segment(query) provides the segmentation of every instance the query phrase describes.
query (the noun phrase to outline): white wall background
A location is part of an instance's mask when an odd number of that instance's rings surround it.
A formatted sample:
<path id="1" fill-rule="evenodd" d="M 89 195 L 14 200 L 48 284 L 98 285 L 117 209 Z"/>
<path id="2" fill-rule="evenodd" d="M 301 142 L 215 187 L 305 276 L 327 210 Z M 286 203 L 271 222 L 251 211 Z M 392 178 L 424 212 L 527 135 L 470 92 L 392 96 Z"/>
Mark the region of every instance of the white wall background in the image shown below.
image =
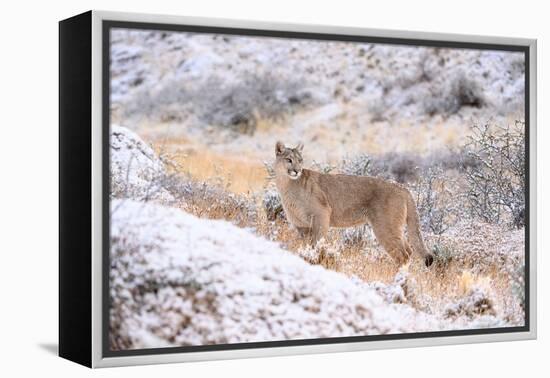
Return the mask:
<path id="1" fill-rule="evenodd" d="M 4 1 L 1 6 L 0 81 L 1 100 L 0 135 L 0 254 L 2 258 L 0 265 L 0 375 L 7 377 L 34 375 L 81 376 L 183 377 L 286 377 L 307 375 L 311 377 L 388 376 L 462 377 L 471 376 L 540 376 L 548 367 L 549 338 L 547 289 L 549 285 L 544 247 L 548 245 L 548 230 L 544 236 L 543 214 L 548 204 L 542 197 L 550 179 L 546 165 L 550 158 L 548 122 L 549 76 L 545 69 L 550 60 L 546 44 L 550 39 L 550 28 L 544 1 L 491 1 L 465 0 L 452 2 L 419 0 L 354 1 L 350 0 L 322 1 L 275 0 L 271 1 L 224 0 L 174 1 L 165 0 L 75 1 L 19 1 Z M 363 352 L 111 369 L 92 372 L 55 356 L 57 337 L 57 261 L 58 184 L 57 153 L 58 143 L 57 120 L 58 20 L 89 9 L 97 9 L 319 24 L 537 38 L 539 42 L 538 142 L 539 150 L 538 204 L 539 264 L 539 340 L 535 341 Z"/>

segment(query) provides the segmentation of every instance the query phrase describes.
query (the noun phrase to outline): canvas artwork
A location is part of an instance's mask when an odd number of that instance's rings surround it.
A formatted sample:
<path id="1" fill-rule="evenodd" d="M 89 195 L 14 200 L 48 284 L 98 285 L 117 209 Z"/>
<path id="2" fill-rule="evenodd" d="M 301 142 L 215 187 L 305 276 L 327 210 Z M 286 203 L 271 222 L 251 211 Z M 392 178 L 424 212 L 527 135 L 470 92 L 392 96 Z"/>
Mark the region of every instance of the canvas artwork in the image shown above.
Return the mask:
<path id="1" fill-rule="evenodd" d="M 241 35 L 114 27 L 109 34 L 109 152 L 110 204 L 108 346 L 111 351 L 309 340 L 368 340 L 368 336 L 429 334 L 450 331 L 508 329 L 525 326 L 526 184 L 525 85 L 525 53 L 510 51 Z"/>

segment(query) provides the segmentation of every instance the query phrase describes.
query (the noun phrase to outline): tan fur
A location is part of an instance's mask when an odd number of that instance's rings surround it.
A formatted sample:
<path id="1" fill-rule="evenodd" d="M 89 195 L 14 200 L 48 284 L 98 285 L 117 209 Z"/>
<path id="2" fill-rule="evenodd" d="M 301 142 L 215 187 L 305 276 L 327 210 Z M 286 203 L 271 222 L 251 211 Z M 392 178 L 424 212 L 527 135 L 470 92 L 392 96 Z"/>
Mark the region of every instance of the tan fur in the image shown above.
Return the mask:
<path id="1" fill-rule="evenodd" d="M 399 264 L 406 263 L 413 251 L 423 258 L 428 267 L 433 261 L 433 257 L 426 249 L 421 235 L 418 215 L 414 201 L 409 191 L 398 184 L 374 177 L 337 174 L 325 174 L 302 168 L 303 159 L 301 154 L 303 145 L 293 148 L 287 148 L 281 142 L 277 142 L 275 170 L 277 188 L 281 197 L 284 211 L 289 222 L 303 234 L 311 234 L 313 245 L 324 237 L 330 227 L 344 228 L 369 223 L 378 241 L 389 255 Z M 403 234 L 407 226 L 408 241 Z"/>

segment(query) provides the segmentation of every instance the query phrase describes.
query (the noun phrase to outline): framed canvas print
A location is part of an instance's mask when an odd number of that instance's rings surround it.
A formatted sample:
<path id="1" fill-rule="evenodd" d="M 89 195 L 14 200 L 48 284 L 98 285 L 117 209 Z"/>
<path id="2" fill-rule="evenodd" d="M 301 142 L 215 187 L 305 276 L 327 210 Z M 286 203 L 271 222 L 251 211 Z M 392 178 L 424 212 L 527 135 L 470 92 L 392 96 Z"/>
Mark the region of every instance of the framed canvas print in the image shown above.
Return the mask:
<path id="1" fill-rule="evenodd" d="M 59 22 L 60 153 L 59 352 L 62 357 L 93 367 L 512 340 L 536 338 L 536 150 L 536 40 L 285 24 L 91 11 Z"/>

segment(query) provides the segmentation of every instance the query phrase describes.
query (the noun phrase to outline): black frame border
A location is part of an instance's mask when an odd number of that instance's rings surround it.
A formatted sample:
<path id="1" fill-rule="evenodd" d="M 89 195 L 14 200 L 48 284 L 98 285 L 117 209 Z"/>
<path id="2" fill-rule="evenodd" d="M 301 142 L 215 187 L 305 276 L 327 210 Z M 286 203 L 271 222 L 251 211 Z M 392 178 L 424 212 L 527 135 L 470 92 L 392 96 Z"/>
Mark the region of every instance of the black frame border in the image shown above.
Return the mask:
<path id="1" fill-rule="evenodd" d="M 92 161 L 92 111 L 91 107 L 92 67 L 92 12 L 90 11 L 59 21 L 59 53 L 58 109 L 59 117 L 59 208 L 58 292 L 59 296 L 58 310 L 59 314 L 58 325 L 59 356 L 88 367 L 92 367 L 92 307 L 91 303 L 92 287 L 92 270 L 90 264 L 92 256 L 92 177 L 91 173 Z"/>
<path id="2" fill-rule="evenodd" d="M 268 348 L 378 341 L 494 334 L 529 332 L 530 328 L 530 205 L 530 137 L 530 46 L 495 43 L 444 41 L 427 39 L 384 37 L 324 33 L 225 27 L 107 20 L 102 20 L 102 158 L 102 176 L 103 180 L 102 195 L 102 225 L 103 229 L 102 252 L 102 331 L 102 343 L 101 350 L 103 358 L 198 352 Z M 109 146 L 110 126 L 110 31 L 115 28 L 213 34 L 222 34 L 240 36 L 263 37 L 384 44 L 414 46 L 523 52 L 525 60 L 525 105 L 524 109 L 525 125 L 526 174 L 525 199 L 525 268 L 524 272 L 525 286 L 525 326 L 425 332 L 396 334 L 289 340 L 242 343 L 123 350 L 115 351 L 109 349 L 109 313 L 110 307 L 109 284 L 110 254 L 110 201 L 109 197 L 110 179 L 110 150 Z"/>

